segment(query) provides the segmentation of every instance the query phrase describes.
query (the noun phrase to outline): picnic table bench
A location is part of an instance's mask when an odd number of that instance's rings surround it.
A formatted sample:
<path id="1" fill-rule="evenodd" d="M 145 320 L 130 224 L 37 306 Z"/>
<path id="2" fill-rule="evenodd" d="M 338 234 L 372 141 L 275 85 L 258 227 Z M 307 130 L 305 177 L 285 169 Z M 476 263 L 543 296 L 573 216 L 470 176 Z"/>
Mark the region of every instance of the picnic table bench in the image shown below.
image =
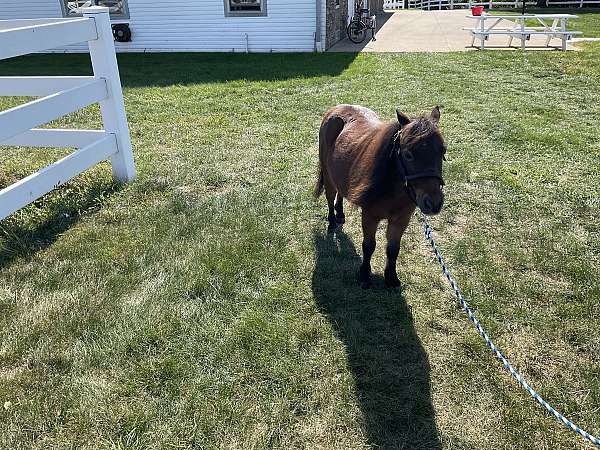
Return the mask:
<path id="1" fill-rule="evenodd" d="M 550 42 L 552 38 L 557 38 L 562 40 L 561 50 L 566 50 L 568 41 L 574 36 L 582 33 L 579 31 L 566 30 L 567 20 L 578 18 L 578 16 L 570 14 L 534 14 L 516 15 L 512 14 L 500 15 L 493 15 L 484 13 L 478 16 L 470 15 L 466 17 L 477 20 L 473 28 L 463 28 L 472 34 L 471 46 L 475 46 L 475 40 L 479 38 L 480 42 L 479 48 L 483 50 L 485 47 L 485 41 L 492 35 L 505 35 L 510 37 L 508 45 L 510 47 L 514 38 L 521 40 L 521 48 L 525 50 L 525 43 L 533 35 L 546 36 L 546 47 L 550 47 Z M 533 19 L 537 21 L 540 26 L 526 26 L 525 21 L 529 19 Z M 512 22 L 512 26 L 498 27 L 504 21 Z"/>

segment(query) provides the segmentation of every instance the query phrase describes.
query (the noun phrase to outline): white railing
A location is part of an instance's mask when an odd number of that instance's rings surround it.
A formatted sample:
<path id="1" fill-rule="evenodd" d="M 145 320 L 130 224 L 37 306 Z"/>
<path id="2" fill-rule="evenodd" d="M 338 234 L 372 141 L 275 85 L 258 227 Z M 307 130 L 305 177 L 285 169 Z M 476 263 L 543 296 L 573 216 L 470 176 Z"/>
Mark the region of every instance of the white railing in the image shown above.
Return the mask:
<path id="1" fill-rule="evenodd" d="M 88 42 L 94 76 L 22 77 L 0 77 L 0 96 L 32 96 L 40 98 L 7 110 L 0 112 L 0 147 L 8 146 L 49 147 L 76 148 L 75 152 L 0 191 L 0 221 L 4 218 L 91 167 L 110 158 L 112 167 L 113 178 L 118 181 L 131 181 L 135 176 L 135 168 L 108 10 L 104 7 L 84 8 L 82 18 L 62 19 L 32 19 L 0 21 L 0 60 L 81 42 Z M 105 130 L 46 129 L 35 128 L 95 103 L 99 103 Z"/>
<path id="2" fill-rule="evenodd" d="M 523 5 L 521 0 L 508 1 L 484 0 L 473 0 L 469 1 L 461 0 L 408 0 L 408 9 L 426 9 L 424 10 L 442 9 L 469 8 L 475 6 L 483 6 L 489 9 L 510 7 L 519 8 Z M 527 6 L 535 6 L 536 2 L 534 1 L 527 1 Z"/>
<path id="3" fill-rule="evenodd" d="M 523 5 L 521 0 L 508 1 L 506 0 L 491 0 L 487 1 L 483 0 L 472 0 L 468 1 L 462 0 L 407 0 L 407 9 L 423 9 L 427 10 L 438 9 L 444 9 L 467 8 L 474 6 L 483 6 L 489 9 L 510 7 L 515 8 L 519 8 Z M 600 4 L 600 0 L 546 0 L 547 6 L 557 6 L 566 5 L 582 7 L 587 5 L 591 6 Z M 394 10 L 395 9 L 404 9 L 404 0 L 384 0 L 384 9 Z M 525 3 L 529 6 L 537 6 L 537 1 L 529 0 Z"/>
<path id="4" fill-rule="evenodd" d="M 404 9 L 404 0 L 384 0 L 384 9 Z"/>
<path id="5" fill-rule="evenodd" d="M 596 6 L 600 5 L 600 0 L 572 0 L 568 1 L 558 0 L 545 0 L 548 7 L 555 6 L 567 6 L 583 8 L 585 6 Z"/>

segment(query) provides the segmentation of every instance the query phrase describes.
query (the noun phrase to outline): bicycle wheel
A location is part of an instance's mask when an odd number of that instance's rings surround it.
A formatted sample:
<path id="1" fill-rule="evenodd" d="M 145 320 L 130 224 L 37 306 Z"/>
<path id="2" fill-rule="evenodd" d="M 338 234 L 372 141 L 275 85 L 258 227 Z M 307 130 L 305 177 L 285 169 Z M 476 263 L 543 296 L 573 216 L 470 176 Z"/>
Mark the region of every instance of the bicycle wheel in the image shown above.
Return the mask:
<path id="1" fill-rule="evenodd" d="M 361 43 L 365 40 L 366 36 L 366 29 L 363 24 L 359 21 L 351 21 L 347 28 L 347 33 L 348 37 L 352 42 L 357 44 Z"/>

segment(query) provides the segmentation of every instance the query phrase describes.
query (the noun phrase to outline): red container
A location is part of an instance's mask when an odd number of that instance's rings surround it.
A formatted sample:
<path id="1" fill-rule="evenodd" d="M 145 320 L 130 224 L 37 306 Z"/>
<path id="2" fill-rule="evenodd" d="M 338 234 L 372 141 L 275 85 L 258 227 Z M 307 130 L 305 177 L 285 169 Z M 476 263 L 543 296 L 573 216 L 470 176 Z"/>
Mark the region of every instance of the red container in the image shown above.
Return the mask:
<path id="1" fill-rule="evenodd" d="M 484 7 L 482 6 L 475 6 L 471 8 L 472 14 L 474 16 L 481 16 L 484 11 Z"/>

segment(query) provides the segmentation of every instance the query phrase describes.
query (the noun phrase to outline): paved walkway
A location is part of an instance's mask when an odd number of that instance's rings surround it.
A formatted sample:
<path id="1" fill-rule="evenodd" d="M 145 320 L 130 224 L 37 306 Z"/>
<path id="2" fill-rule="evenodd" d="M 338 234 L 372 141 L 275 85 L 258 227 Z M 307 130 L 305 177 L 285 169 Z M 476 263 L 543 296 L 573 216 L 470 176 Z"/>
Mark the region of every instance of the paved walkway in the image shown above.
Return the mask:
<path id="1" fill-rule="evenodd" d="M 400 11 L 393 13 L 386 13 L 378 18 L 378 31 L 376 35 L 377 41 L 366 40 L 361 44 L 355 44 L 347 39 L 342 40 L 327 51 L 336 52 L 446 52 L 477 50 L 471 47 L 471 35 L 463 27 L 474 27 L 475 21 L 466 17 L 469 12 L 466 8 L 454 10 L 431 11 L 413 10 Z M 486 43 L 486 48 L 508 49 L 508 36 L 491 36 Z M 528 49 L 545 49 L 545 38 L 533 35 L 526 45 Z M 515 48 L 520 45 L 520 41 L 514 39 L 513 44 Z M 554 40 L 551 45 L 560 46 L 560 40 Z"/>

